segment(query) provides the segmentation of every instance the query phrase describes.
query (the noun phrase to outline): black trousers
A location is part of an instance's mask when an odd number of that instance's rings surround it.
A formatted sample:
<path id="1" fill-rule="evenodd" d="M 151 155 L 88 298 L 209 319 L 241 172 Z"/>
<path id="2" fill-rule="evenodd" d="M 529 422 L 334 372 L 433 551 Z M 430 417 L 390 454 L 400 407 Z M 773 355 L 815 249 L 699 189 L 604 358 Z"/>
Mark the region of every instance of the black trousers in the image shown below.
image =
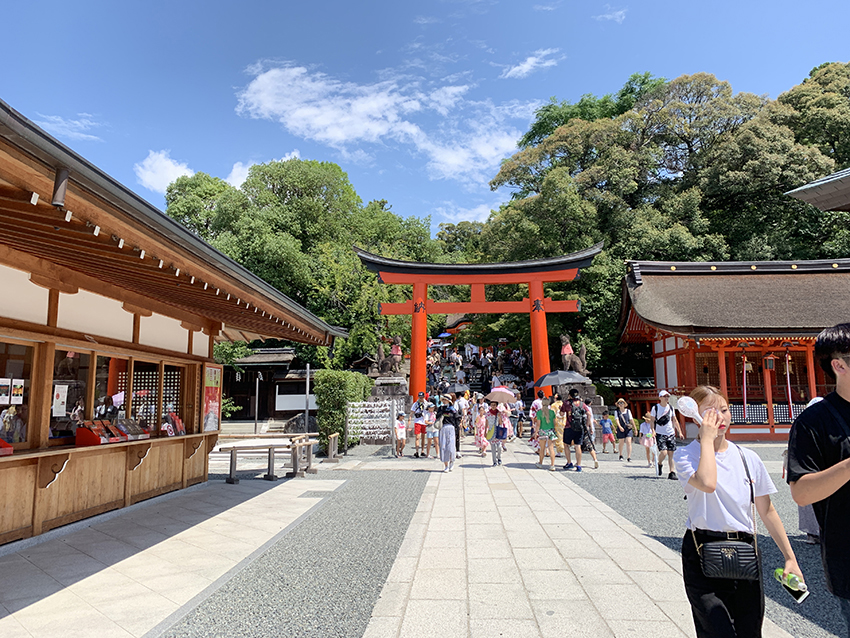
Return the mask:
<path id="1" fill-rule="evenodd" d="M 703 574 L 699 556 L 691 532 L 686 530 L 682 545 L 682 560 L 685 589 L 691 606 L 697 638 L 761 638 L 764 613 L 764 598 L 762 580 L 755 581 L 709 578 Z"/>

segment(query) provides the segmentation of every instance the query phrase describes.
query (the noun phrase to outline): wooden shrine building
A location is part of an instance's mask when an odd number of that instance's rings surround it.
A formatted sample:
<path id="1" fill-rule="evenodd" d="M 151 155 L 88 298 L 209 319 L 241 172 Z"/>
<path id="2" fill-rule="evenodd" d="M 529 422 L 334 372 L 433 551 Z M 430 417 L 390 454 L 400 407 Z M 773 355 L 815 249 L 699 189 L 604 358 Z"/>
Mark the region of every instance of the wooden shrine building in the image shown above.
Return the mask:
<path id="1" fill-rule="evenodd" d="M 833 260 L 756 262 L 662 262 L 630 261 L 624 283 L 620 322 L 622 343 L 647 343 L 651 347 L 655 384 L 653 389 L 630 389 L 627 396 L 637 417 L 655 403 L 660 388 L 678 395 L 687 394 L 698 384 L 716 385 L 729 397 L 734 427 L 729 436 L 739 440 L 786 440 L 792 421 L 812 397 L 825 395 L 832 388 L 812 356 L 815 338 L 823 328 L 850 320 L 850 259 Z"/>
<path id="2" fill-rule="evenodd" d="M 210 246 L 0 101 L 0 418 L 0 543 L 5 543 L 206 480 L 209 456 L 219 432 L 222 370 L 211 358 L 215 341 L 274 338 L 327 346 L 346 332 L 330 326 Z"/>

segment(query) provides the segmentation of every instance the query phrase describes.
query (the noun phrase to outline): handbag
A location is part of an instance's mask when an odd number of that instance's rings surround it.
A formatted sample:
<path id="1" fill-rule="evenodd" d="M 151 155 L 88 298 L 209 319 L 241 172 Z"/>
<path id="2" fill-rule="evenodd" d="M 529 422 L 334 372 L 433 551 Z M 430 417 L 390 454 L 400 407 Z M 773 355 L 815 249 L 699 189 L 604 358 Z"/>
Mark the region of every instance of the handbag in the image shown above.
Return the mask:
<path id="1" fill-rule="evenodd" d="M 701 545 L 697 542 L 695 531 L 691 529 L 697 551 L 700 557 L 703 574 L 709 578 L 720 578 L 756 581 L 760 579 L 761 571 L 757 545 L 757 535 L 753 484 L 743 452 L 739 446 L 739 452 L 742 459 L 750 488 L 750 497 L 753 525 L 753 545 L 743 541 L 729 540 L 723 540 L 707 542 Z"/>

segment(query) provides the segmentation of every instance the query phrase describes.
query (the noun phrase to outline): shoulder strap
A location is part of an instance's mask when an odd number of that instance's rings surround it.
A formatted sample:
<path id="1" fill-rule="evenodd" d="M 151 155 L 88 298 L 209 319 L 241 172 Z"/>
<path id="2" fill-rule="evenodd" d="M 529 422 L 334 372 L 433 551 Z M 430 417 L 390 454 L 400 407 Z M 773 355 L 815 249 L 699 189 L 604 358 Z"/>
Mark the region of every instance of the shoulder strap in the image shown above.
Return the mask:
<path id="1" fill-rule="evenodd" d="M 753 524 L 753 530 L 754 546 L 757 554 L 758 552 L 757 540 L 758 536 L 756 518 L 756 511 L 754 499 L 754 486 L 742 448 L 736 445 L 742 460 L 747 478 L 750 491 L 751 508 L 751 512 Z"/>
<path id="2" fill-rule="evenodd" d="M 839 424 L 844 430 L 846 435 L 850 438 L 850 428 L 846 422 L 840 414 L 835 408 L 828 400 L 825 399 L 821 402 L 826 405 L 832 415 Z"/>

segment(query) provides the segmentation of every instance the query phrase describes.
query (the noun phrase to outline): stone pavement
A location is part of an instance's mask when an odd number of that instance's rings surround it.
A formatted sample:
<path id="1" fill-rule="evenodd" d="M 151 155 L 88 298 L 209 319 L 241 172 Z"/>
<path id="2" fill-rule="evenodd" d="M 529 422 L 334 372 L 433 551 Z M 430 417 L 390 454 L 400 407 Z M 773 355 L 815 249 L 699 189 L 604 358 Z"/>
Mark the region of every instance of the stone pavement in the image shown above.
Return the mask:
<path id="1" fill-rule="evenodd" d="M 143 636 L 197 600 L 201 600 L 319 502 L 320 498 L 299 498 L 308 491 L 337 489 L 344 480 L 267 482 L 260 480 L 231 485 L 217 481 L 146 501 L 135 506 L 50 532 L 43 536 L 0 547 L 0 637 L 70 638 L 95 636 L 102 638 Z"/>
<path id="2" fill-rule="evenodd" d="M 166 631 L 275 546 L 290 531 L 311 518 L 323 492 L 338 490 L 355 471 L 384 470 L 389 482 L 396 471 L 430 472 L 424 491 L 387 577 L 365 629 L 365 638 L 515 636 L 694 636 L 692 622 L 681 579 L 679 557 L 572 482 L 566 473 L 534 468 L 536 457 L 523 442 L 510 443 L 501 467 L 492 467 L 489 459 L 466 454 L 451 473 L 442 473 L 440 461 L 355 455 L 338 464 L 322 464 L 318 477 L 273 483 L 248 479 L 233 487 L 219 480 L 158 498 L 28 540 L 0 547 L 0 637 L 155 636 Z M 766 619 L 764 636 L 787 638 L 788 634 Z M 212 455 L 211 471 L 226 472 L 227 455 Z M 261 456 L 249 467 L 264 472 L 266 460 Z M 618 471 L 619 463 L 604 463 L 600 471 Z M 315 578 L 331 578 L 327 572 L 316 572 Z"/>
<path id="3" fill-rule="evenodd" d="M 501 467 L 493 467 L 490 458 L 466 455 L 451 473 L 433 473 L 363 638 L 462 637 L 604 637 L 651 636 L 655 638 L 694 636 L 693 624 L 682 581 L 680 557 L 569 480 L 566 473 L 535 468 L 536 455 L 523 442 L 510 443 Z M 377 466 L 422 469 L 422 460 L 393 459 L 345 464 L 351 469 L 373 469 Z M 790 635 L 766 619 L 763 633 L 766 638 L 786 638 Z M 615 471 L 623 465 L 603 463 L 600 471 Z"/>

